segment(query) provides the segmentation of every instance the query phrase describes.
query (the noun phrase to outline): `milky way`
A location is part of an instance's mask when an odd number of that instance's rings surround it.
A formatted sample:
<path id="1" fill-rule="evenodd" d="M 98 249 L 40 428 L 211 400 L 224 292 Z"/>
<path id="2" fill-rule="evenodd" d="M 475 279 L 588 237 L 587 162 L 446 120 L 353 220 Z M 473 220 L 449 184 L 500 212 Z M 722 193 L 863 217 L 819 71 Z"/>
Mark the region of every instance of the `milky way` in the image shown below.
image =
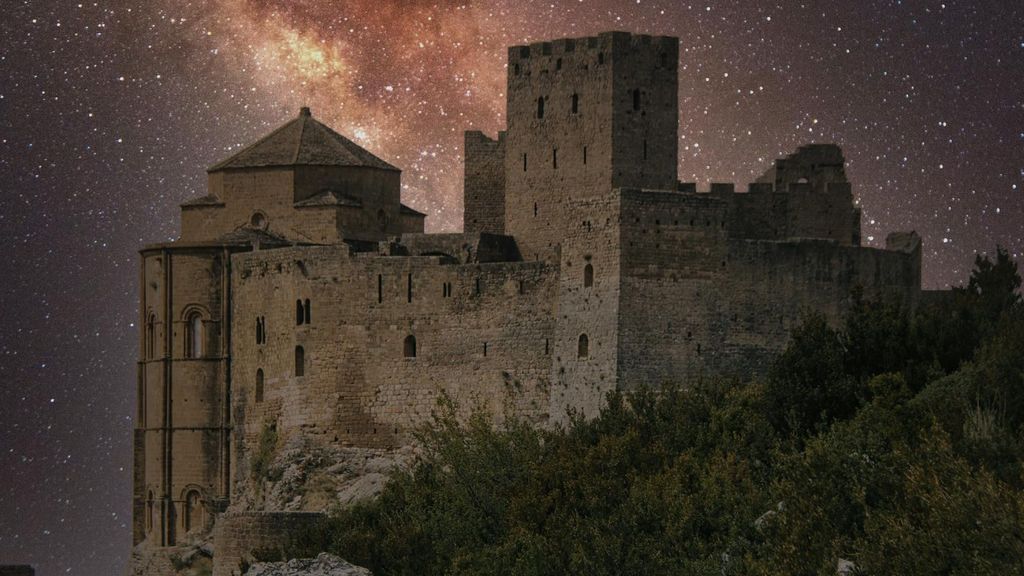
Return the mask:
<path id="1" fill-rule="evenodd" d="M 120 574 L 130 548 L 130 442 L 137 341 L 137 247 L 177 236 L 177 204 L 205 191 L 205 168 L 309 106 L 316 116 L 403 170 L 404 200 L 427 214 L 430 231 L 459 229 L 461 217 L 461 132 L 474 128 L 493 134 L 504 125 L 505 56 L 508 45 L 615 29 L 680 36 L 680 180 L 734 182 L 742 189 L 774 159 L 807 142 L 835 142 L 844 147 L 867 242 L 878 246 L 890 230 L 915 229 L 924 239 L 925 283 L 936 288 L 964 280 L 975 254 L 1001 243 L 1017 256 L 1024 250 L 1024 13 L 1020 1 L 713 2 L 556 0 L 479 2 L 272 0 L 49 2 L 6 0 L 0 27 L 0 232 L 7 248 L 0 264 L 0 562 L 34 562 L 47 574 Z"/>

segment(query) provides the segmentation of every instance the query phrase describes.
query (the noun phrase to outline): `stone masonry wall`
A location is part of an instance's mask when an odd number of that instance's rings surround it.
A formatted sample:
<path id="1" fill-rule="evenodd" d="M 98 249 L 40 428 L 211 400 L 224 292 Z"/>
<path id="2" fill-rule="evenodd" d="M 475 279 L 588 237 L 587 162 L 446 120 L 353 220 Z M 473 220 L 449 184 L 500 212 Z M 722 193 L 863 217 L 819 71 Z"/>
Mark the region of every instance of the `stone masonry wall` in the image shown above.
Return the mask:
<path id="1" fill-rule="evenodd" d="M 765 374 L 771 358 L 787 344 L 790 331 L 812 310 L 836 321 L 845 309 L 855 286 L 864 287 L 869 298 L 892 293 L 913 304 L 920 289 L 919 254 L 848 246 L 829 240 L 771 241 L 728 238 L 725 206 L 716 200 L 695 195 L 659 194 L 623 191 L 623 266 L 619 363 L 619 386 L 626 389 L 641 383 L 654 386 L 671 381 L 686 384 L 704 376 L 721 375 L 745 378 Z"/>
<path id="2" fill-rule="evenodd" d="M 504 234 L 505 224 L 505 133 L 501 131 L 495 141 L 478 131 L 467 131 L 465 135 L 464 158 L 464 220 L 463 232 L 468 233 L 486 232 L 496 234 Z"/>
<path id="3" fill-rule="evenodd" d="M 236 476 L 244 476 L 263 428 L 273 425 L 281 436 L 300 432 L 318 442 L 383 448 L 405 442 L 411 429 L 429 418 L 442 392 L 458 400 L 465 409 L 481 405 L 500 417 L 508 407 L 523 417 L 543 421 L 547 412 L 557 273 L 544 263 L 457 264 L 441 256 L 381 256 L 374 253 L 351 253 L 345 245 L 259 251 L 240 256 L 235 262 L 233 318 L 237 327 L 233 345 L 233 412 L 236 440 L 232 466 Z M 297 323 L 296 303 L 310 301 L 310 322 Z M 263 318 L 267 334 L 266 344 L 255 343 L 255 318 Z M 415 338 L 415 357 L 406 357 L 405 340 Z M 296 347 L 302 347 L 302 376 L 296 375 Z M 258 372 L 264 380 L 260 398 L 257 394 Z"/>
<path id="4" fill-rule="evenodd" d="M 214 535 L 214 549 L 213 576 L 242 576 L 245 567 L 253 563 L 252 552 L 263 550 L 276 550 L 286 545 L 290 536 L 323 520 L 324 514 L 307 512 L 237 512 L 223 514 L 218 517 Z"/>

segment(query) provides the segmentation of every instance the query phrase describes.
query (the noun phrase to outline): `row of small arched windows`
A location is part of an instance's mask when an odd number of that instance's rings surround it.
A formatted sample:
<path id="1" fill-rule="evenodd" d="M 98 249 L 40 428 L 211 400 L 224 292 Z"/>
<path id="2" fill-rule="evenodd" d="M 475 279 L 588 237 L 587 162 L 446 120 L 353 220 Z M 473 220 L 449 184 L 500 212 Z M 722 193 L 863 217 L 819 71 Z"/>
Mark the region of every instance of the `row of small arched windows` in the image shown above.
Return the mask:
<path id="1" fill-rule="evenodd" d="M 203 314 L 197 310 L 192 310 L 185 315 L 184 322 L 184 336 L 183 345 L 184 357 L 189 359 L 202 358 L 204 354 L 204 342 L 205 338 Z M 145 353 L 147 358 L 151 359 L 156 357 L 157 353 L 156 347 L 157 333 L 157 318 L 154 312 L 147 317 L 145 331 Z"/>
<path id="2" fill-rule="evenodd" d="M 199 490 L 192 489 L 185 494 L 183 500 L 183 526 L 186 533 L 202 530 L 205 524 L 205 505 Z M 156 524 L 157 510 L 158 503 L 152 490 L 149 490 L 147 496 L 146 532 L 152 532 Z"/>

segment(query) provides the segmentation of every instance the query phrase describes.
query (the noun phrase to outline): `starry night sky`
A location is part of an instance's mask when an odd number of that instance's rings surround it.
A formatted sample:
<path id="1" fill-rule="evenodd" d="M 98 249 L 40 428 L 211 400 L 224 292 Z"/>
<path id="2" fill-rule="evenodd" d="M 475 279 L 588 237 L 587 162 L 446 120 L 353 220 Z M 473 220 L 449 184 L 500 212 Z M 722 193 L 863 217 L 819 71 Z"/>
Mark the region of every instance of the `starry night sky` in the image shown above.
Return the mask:
<path id="1" fill-rule="evenodd" d="M 0 0 L 0 235 L 6 247 L 0 269 L 0 562 L 34 562 L 43 574 L 120 575 L 130 547 L 130 443 L 137 348 L 137 247 L 177 237 L 179 202 L 204 193 L 206 167 L 294 116 L 303 104 L 317 117 L 404 170 L 404 200 L 427 214 L 429 231 L 461 227 L 461 131 L 479 128 L 493 135 L 503 124 L 506 45 L 617 29 L 680 36 L 680 180 L 737 182 L 741 190 L 774 159 L 811 140 L 843 145 L 855 194 L 863 208 L 865 241 L 878 246 L 890 230 L 914 229 L 924 237 L 925 283 L 934 288 L 963 281 L 977 251 L 991 251 L 998 241 L 1017 256 L 1024 248 L 1024 5 L 1019 0 L 690 2 L 678 0 L 493 0 L 476 2 L 356 0 L 264 0 L 48 2 Z"/>

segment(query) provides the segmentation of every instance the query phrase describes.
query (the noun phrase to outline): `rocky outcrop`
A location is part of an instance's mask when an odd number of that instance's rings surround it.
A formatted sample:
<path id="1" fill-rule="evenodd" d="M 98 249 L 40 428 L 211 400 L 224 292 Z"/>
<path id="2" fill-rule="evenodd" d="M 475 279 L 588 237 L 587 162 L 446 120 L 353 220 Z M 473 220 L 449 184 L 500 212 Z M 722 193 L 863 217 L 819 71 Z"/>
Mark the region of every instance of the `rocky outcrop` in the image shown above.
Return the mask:
<path id="1" fill-rule="evenodd" d="M 337 507 L 346 507 L 358 501 L 376 496 L 383 488 L 389 472 L 396 467 L 406 466 L 411 460 L 415 449 L 411 447 L 387 450 L 324 445 L 302 434 L 293 434 L 272 455 L 266 476 L 256 479 L 250 474 L 239 475 L 234 498 L 229 510 L 234 512 L 249 511 L 327 511 Z"/>
<path id="2" fill-rule="evenodd" d="M 200 541 L 190 541 L 184 545 L 172 547 L 160 547 L 152 546 L 144 542 L 133 548 L 128 572 L 129 576 L 203 576 L 211 574 L 213 550 L 210 538 Z"/>
<path id="3" fill-rule="evenodd" d="M 372 576 L 371 572 L 367 569 L 355 566 L 335 556 L 325 553 L 321 553 L 314 559 L 295 559 L 284 562 L 270 562 L 258 563 L 252 566 L 245 572 L 245 576 Z"/>

